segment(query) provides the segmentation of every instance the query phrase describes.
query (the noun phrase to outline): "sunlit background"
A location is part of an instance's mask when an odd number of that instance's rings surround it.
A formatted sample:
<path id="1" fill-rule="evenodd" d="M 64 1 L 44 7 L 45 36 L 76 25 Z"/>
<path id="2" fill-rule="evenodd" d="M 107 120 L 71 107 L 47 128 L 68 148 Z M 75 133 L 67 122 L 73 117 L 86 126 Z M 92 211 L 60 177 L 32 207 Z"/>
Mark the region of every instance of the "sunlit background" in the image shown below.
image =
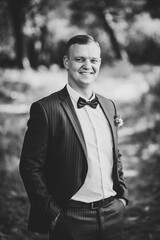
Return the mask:
<path id="1" fill-rule="evenodd" d="M 30 233 L 26 230 L 29 204 L 18 170 L 19 160 L 31 103 L 38 99 L 62 88 L 67 83 L 67 73 L 63 67 L 62 60 L 65 50 L 65 44 L 70 37 L 76 34 L 90 34 L 99 41 L 102 49 L 102 65 L 99 77 L 95 83 L 95 90 L 116 103 L 118 111 L 124 121 L 124 126 L 119 129 L 119 146 L 121 150 L 125 176 L 128 186 L 130 203 L 126 210 L 126 215 L 124 225 L 124 240 L 160 240 L 160 234 L 160 124 L 160 6 L 160 0 L 26 0 L 0 0 L 0 240 L 46 240 L 48 236 Z"/>

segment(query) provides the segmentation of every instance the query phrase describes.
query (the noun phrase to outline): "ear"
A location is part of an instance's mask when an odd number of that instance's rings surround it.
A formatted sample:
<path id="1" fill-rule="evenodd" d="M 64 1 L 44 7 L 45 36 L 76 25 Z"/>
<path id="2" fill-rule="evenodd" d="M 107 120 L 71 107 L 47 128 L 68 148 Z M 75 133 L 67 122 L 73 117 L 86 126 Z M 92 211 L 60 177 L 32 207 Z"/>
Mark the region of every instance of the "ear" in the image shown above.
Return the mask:
<path id="1" fill-rule="evenodd" d="M 65 68 L 68 70 L 69 66 L 67 65 L 69 65 L 68 61 L 68 57 L 65 55 L 63 58 L 63 63 Z"/>

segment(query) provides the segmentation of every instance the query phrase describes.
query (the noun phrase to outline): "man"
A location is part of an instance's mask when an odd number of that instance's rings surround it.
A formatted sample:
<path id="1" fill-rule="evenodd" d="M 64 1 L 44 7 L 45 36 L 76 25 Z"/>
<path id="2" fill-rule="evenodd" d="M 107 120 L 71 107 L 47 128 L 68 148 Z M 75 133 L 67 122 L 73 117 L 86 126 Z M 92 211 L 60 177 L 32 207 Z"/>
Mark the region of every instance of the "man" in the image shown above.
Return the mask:
<path id="1" fill-rule="evenodd" d="M 119 151 L 117 147 L 117 115 L 115 106 L 113 102 L 95 93 L 93 89 L 94 82 L 98 75 L 101 62 L 100 56 L 101 52 L 99 44 L 89 35 L 76 35 L 70 39 L 67 45 L 67 51 L 64 57 L 64 65 L 68 72 L 68 84 L 61 90 L 32 104 L 30 112 L 30 118 L 28 122 L 28 128 L 25 136 L 20 163 L 20 171 L 31 205 L 29 220 L 28 229 L 35 232 L 46 233 L 49 231 L 49 240 L 100 240 L 121 239 L 121 232 L 124 209 L 127 202 L 127 189 L 124 181 L 121 160 Z"/>

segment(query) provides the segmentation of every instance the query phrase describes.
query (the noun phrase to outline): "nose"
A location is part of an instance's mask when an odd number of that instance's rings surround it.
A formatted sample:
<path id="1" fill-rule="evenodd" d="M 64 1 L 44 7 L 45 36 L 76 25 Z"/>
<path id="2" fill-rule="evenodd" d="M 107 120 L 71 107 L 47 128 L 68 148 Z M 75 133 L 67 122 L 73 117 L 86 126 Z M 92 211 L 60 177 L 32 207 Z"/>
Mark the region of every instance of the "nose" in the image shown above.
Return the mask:
<path id="1" fill-rule="evenodd" d="M 90 69 L 91 68 L 91 64 L 90 59 L 86 59 L 83 65 L 83 68 L 86 69 Z"/>

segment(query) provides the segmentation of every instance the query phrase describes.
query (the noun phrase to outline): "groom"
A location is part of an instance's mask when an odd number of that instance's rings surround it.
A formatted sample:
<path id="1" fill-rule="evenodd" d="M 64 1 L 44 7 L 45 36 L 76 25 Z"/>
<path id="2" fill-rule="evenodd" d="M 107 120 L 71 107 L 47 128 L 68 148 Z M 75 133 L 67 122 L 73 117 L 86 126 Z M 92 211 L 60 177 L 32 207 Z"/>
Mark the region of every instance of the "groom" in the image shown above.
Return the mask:
<path id="1" fill-rule="evenodd" d="M 127 189 L 124 180 L 121 159 L 117 144 L 117 115 L 115 106 L 113 102 L 95 93 L 93 86 L 98 75 L 101 62 L 101 50 L 99 44 L 90 35 L 76 35 L 69 40 L 67 44 L 66 54 L 64 57 L 64 65 L 68 73 L 68 83 L 63 89 L 32 104 L 30 112 L 30 117 L 23 145 L 20 163 L 20 173 L 24 183 L 31 205 L 28 227 L 29 230 L 40 233 L 45 233 L 49 232 L 49 240 L 120 240 L 125 207 L 128 202 L 127 197 Z"/>

